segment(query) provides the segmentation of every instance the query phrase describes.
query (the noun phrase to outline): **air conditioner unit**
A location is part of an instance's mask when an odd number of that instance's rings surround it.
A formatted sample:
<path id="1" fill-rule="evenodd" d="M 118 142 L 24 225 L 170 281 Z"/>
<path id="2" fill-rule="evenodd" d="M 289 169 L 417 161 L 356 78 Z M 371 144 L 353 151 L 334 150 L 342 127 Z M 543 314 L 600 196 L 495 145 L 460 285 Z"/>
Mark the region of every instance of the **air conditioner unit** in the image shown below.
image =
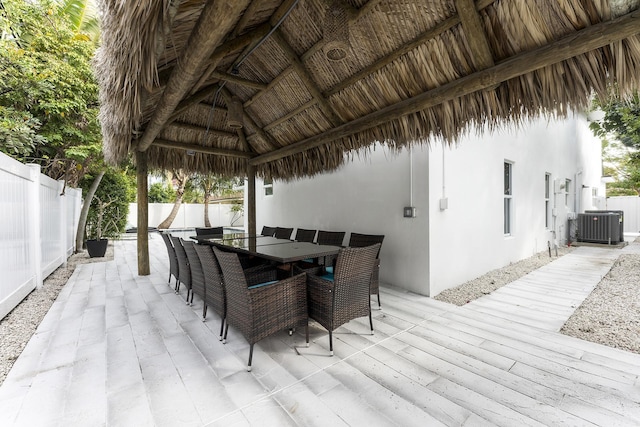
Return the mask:
<path id="1" fill-rule="evenodd" d="M 584 242 L 610 244 L 617 244 L 621 242 L 623 238 L 621 223 L 621 214 L 608 211 L 598 211 L 578 215 L 578 242 Z"/>
<path id="2" fill-rule="evenodd" d="M 585 213 L 590 214 L 598 214 L 611 213 L 618 214 L 619 216 L 620 237 L 620 241 L 624 241 L 624 211 L 620 210 L 586 210 Z"/>

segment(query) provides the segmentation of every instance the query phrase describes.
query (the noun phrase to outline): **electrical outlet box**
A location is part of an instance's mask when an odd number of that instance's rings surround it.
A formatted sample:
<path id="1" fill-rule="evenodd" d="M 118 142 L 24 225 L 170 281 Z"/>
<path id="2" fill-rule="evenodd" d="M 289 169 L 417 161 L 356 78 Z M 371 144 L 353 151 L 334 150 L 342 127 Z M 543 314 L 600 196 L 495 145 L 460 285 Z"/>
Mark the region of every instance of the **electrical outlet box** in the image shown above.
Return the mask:
<path id="1" fill-rule="evenodd" d="M 416 216 L 416 208 L 414 207 L 404 207 L 403 211 L 405 219 L 406 218 L 415 218 Z"/>
<path id="2" fill-rule="evenodd" d="M 446 198 L 442 198 L 439 200 L 439 204 L 440 210 L 444 210 L 448 209 L 448 198 L 444 197 Z"/>

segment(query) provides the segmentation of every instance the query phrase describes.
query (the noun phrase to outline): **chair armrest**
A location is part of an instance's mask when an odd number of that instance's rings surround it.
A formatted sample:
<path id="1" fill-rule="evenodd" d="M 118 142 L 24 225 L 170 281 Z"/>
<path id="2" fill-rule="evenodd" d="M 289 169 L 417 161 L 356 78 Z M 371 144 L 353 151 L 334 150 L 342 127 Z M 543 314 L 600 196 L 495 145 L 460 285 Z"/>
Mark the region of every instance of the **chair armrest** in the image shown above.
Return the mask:
<path id="1" fill-rule="evenodd" d="M 307 278 L 308 307 L 309 317 L 317 321 L 326 328 L 330 328 L 333 308 L 334 292 L 333 294 L 334 282 L 323 279 L 317 276 L 309 275 Z"/>

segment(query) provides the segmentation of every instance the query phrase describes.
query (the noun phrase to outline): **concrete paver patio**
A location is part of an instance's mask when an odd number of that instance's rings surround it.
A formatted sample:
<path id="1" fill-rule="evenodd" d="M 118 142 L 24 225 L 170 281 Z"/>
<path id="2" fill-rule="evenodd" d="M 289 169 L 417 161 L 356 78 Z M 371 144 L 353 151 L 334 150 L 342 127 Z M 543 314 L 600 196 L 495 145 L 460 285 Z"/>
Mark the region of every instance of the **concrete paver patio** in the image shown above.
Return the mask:
<path id="1" fill-rule="evenodd" d="M 466 426 L 485 425 L 523 426 L 528 425 L 640 425 L 640 356 L 557 334 L 558 324 L 584 298 L 610 268 L 620 249 L 581 248 L 522 279 L 520 288 L 508 287 L 465 307 L 454 306 L 388 286 L 382 288 L 382 310 L 374 310 L 375 335 L 369 335 L 366 317 L 349 323 L 335 332 L 335 357 L 329 357 L 327 332 L 312 321 L 310 328 L 312 343 L 296 352 L 295 347 L 304 344 L 303 330 L 289 336 L 286 331 L 257 343 L 252 372 L 245 371 L 249 344 L 231 328 L 226 345 L 218 340 L 219 318 L 212 312 L 204 323 L 200 317 L 202 303 L 196 299 L 193 306 L 185 306 L 184 291 L 178 296 L 166 282 L 168 275 L 166 251 L 159 236 L 151 238 L 152 275 L 137 277 L 135 240 L 116 241 L 115 261 L 79 265 L 0 389 L 0 426 L 73 426 L 332 425 Z M 530 309 L 500 310 L 491 304 L 514 305 L 514 298 L 533 304 Z M 542 299 L 538 285 L 546 289 Z"/>

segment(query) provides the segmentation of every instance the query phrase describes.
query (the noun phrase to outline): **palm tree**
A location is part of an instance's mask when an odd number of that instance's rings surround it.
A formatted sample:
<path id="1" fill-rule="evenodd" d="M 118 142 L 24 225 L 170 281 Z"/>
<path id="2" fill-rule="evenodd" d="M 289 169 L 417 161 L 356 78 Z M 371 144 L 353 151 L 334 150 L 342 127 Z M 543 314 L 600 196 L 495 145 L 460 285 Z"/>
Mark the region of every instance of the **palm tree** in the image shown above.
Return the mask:
<path id="1" fill-rule="evenodd" d="M 168 173 L 169 181 L 175 181 L 177 186 L 176 191 L 176 198 L 174 202 L 174 205 L 168 217 L 159 224 L 158 227 L 160 229 L 168 229 L 176 218 L 177 214 L 182 203 L 186 185 L 190 178 L 191 177 L 181 170 L 177 170 L 172 173 Z"/>
<path id="2" fill-rule="evenodd" d="M 97 45 L 100 37 L 100 24 L 97 9 L 94 0 L 58 0 L 60 7 L 60 13 L 67 16 L 68 21 L 70 22 L 77 33 L 86 35 L 93 43 Z"/>
<path id="3" fill-rule="evenodd" d="M 209 203 L 214 195 L 222 196 L 223 195 L 230 192 L 233 188 L 233 181 L 228 179 L 208 174 L 199 174 L 192 177 L 192 181 L 197 187 L 203 191 L 204 197 L 204 221 L 205 227 L 212 227 L 209 218 Z"/>

